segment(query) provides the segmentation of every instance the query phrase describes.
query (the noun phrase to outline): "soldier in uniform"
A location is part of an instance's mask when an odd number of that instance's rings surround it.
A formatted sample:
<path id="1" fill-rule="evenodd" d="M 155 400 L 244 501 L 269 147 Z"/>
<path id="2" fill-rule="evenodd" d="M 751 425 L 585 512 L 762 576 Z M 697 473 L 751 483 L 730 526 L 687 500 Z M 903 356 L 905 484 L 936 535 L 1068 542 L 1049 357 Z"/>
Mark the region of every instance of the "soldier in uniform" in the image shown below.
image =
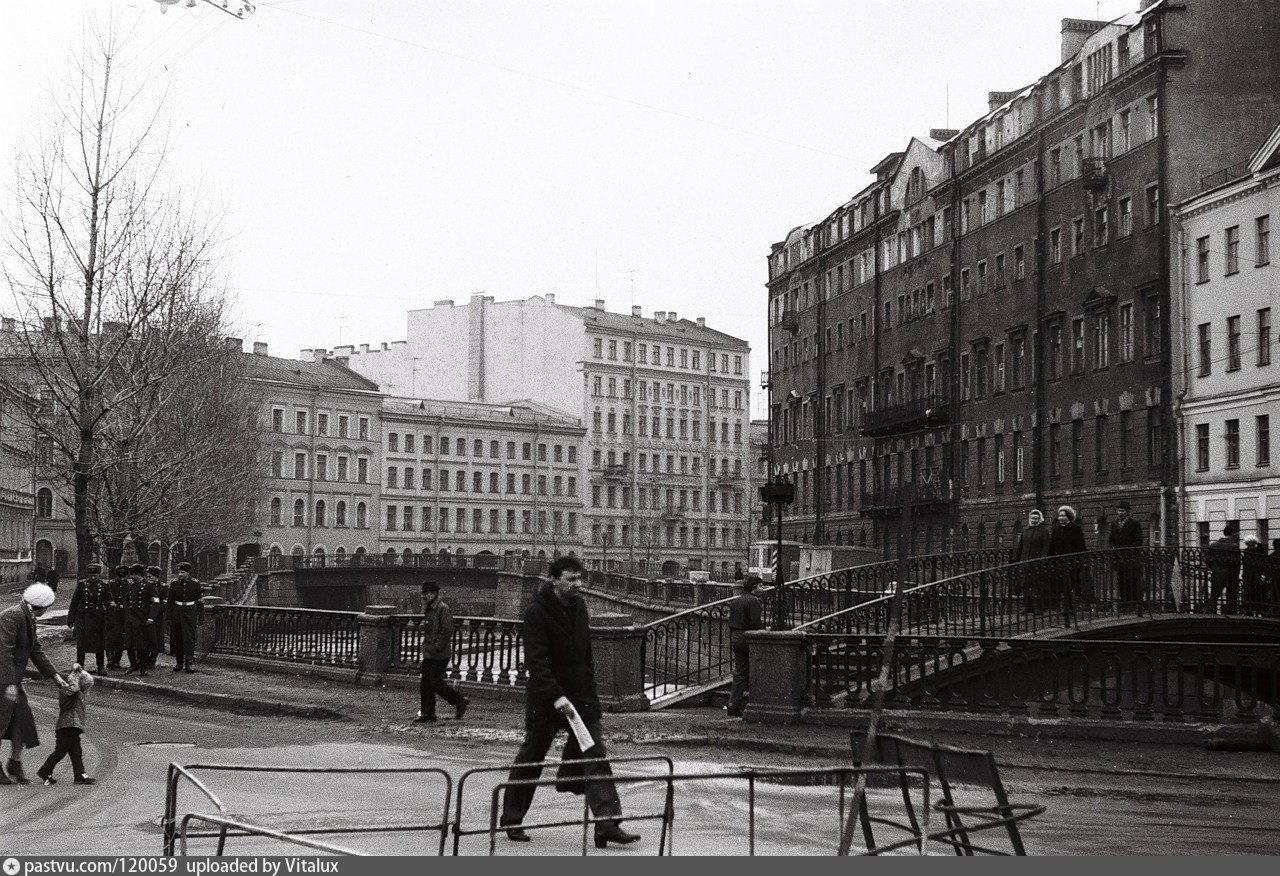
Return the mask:
<path id="1" fill-rule="evenodd" d="M 197 627 L 204 624 L 200 582 L 190 576 L 191 563 L 183 562 L 177 565 L 178 577 L 169 587 L 168 606 L 170 625 L 170 652 L 176 659 L 175 671 L 184 670 L 192 674 L 195 670 L 192 665 L 196 645 Z"/>
<path id="2" fill-rule="evenodd" d="M 131 565 L 124 601 L 125 624 L 127 632 L 125 642 L 130 663 L 126 673 L 138 672 L 140 676 L 146 677 L 150 653 L 154 646 L 154 625 L 160 608 L 155 601 L 154 585 L 144 577 L 145 566 L 139 562 Z"/>
<path id="3" fill-rule="evenodd" d="M 103 673 L 106 662 L 105 653 L 106 625 L 110 602 L 110 592 L 108 586 L 101 578 L 102 566 L 98 563 L 89 563 L 87 567 L 87 577 L 77 582 L 67 615 L 67 626 L 73 629 L 77 645 L 77 663 L 84 665 L 86 654 L 92 653 L 96 656 L 98 674 Z"/>
<path id="4" fill-rule="evenodd" d="M 110 602 L 107 612 L 105 645 L 108 659 L 107 670 L 121 670 L 121 658 L 127 646 L 126 642 L 128 635 L 124 605 L 128 587 L 128 567 L 122 565 L 115 568 L 114 577 L 108 586 L 110 597 Z"/>
<path id="5" fill-rule="evenodd" d="M 157 608 L 153 629 L 154 639 L 147 668 L 154 671 L 158 654 L 165 652 L 166 627 L 168 620 L 168 603 L 169 584 L 163 580 L 163 573 L 161 568 L 157 566 L 147 567 L 146 574 L 154 589 L 153 603 Z"/>

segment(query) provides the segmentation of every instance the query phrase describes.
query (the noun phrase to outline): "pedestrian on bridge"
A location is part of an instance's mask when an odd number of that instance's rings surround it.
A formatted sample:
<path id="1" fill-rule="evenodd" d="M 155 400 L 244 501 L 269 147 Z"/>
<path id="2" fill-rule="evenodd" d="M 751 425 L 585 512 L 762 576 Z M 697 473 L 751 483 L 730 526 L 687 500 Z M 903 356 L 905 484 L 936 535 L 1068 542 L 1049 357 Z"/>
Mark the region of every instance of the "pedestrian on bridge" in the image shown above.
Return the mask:
<path id="1" fill-rule="evenodd" d="M 1142 560 L 1139 551 L 1143 544 L 1143 536 L 1140 524 L 1130 516 L 1131 506 L 1127 501 L 1121 501 L 1116 505 L 1117 519 L 1109 525 L 1107 547 L 1112 551 L 1123 550 L 1120 554 L 1114 556 L 1112 562 L 1116 575 L 1118 596 L 1121 610 L 1135 610 L 1143 597 L 1142 574 Z"/>
<path id="2" fill-rule="evenodd" d="M 749 651 L 746 635 L 748 631 L 764 629 L 762 601 L 753 593 L 762 580 L 755 576 L 748 576 L 741 581 L 742 593 L 732 599 L 729 604 L 729 624 L 732 661 L 732 686 L 730 700 L 726 709 L 728 716 L 743 717 L 744 698 L 749 686 Z"/>
<path id="3" fill-rule="evenodd" d="M 1011 558 L 1011 563 L 1020 564 L 1043 559 L 1049 555 L 1052 532 L 1045 522 L 1043 513 L 1038 509 L 1031 509 L 1028 513 L 1027 524 L 1019 533 Z M 1026 613 L 1038 612 L 1045 601 L 1047 585 L 1044 570 L 1038 567 L 1043 564 L 1037 563 L 1033 566 L 1021 566 L 1017 568 L 1017 581 L 1022 590 L 1023 604 Z"/>
<path id="4" fill-rule="evenodd" d="M 1267 559 L 1266 549 L 1257 536 L 1252 534 L 1245 537 L 1242 553 L 1242 610 L 1248 614 L 1265 614 L 1267 596 L 1264 581 L 1264 570 Z"/>
<path id="5" fill-rule="evenodd" d="M 445 674 L 452 655 L 452 642 L 455 626 L 449 606 L 439 596 L 440 587 L 435 581 L 423 581 L 421 587 L 424 609 L 420 628 L 422 665 L 420 687 L 420 708 L 414 723 L 428 723 L 437 721 L 436 704 L 437 694 L 455 708 L 455 719 L 462 719 L 470 701 L 445 681 Z"/>
<path id="6" fill-rule="evenodd" d="M 1241 561 L 1240 546 L 1238 538 L 1238 530 L 1235 524 L 1229 523 L 1224 527 L 1222 537 L 1211 542 L 1207 549 L 1207 563 L 1209 567 L 1211 584 L 1209 596 L 1208 614 L 1217 614 L 1220 597 L 1226 593 L 1225 614 L 1236 614 L 1237 607 Z"/>
<path id="7" fill-rule="evenodd" d="M 1056 568 L 1052 570 L 1051 601 L 1055 608 L 1061 603 L 1064 616 L 1069 624 L 1074 597 L 1085 590 L 1083 579 L 1088 572 L 1084 556 L 1087 549 L 1085 536 L 1074 507 L 1064 505 L 1057 509 L 1056 517 L 1057 523 L 1050 535 L 1049 556 L 1059 558 Z"/>
<path id="8" fill-rule="evenodd" d="M 22 761 L 25 749 L 36 747 L 40 744 L 35 722 L 23 685 L 28 663 L 32 661 L 43 678 L 55 678 L 60 687 L 65 685 L 64 679 L 55 669 L 44 653 L 37 635 L 36 621 L 55 600 L 55 594 L 46 584 L 34 583 L 25 589 L 19 603 L 0 612 L 0 739 L 10 739 L 10 758 L 0 772 L 0 785 L 31 783 L 24 773 Z"/>
<path id="9" fill-rule="evenodd" d="M 538 780 L 549 747 L 560 730 L 570 730 L 557 779 L 586 777 L 585 790 L 579 781 L 564 782 L 565 789 L 585 793 L 587 804 L 595 820 L 595 846 L 602 849 L 610 842 L 627 845 L 641 838 L 620 828 L 621 806 L 602 739 L 602 711 L 596 687 L 587 606 L 577 591 L 585 571 L 574 557 L 558 557 L 549 565 L 549 576 L 524 613 L 523 624 L 525 663 L 527 669 L 525 735 L 507 781 Z M 518 785 L 505 788 L 501 821 L 510 841 L 528 842 L 531 836 L 520 826 L 532 802 L 536 785 Z M 595 744 L 583 751 L 567 720 L 576 711 Z M 595 763 L 571 765 L 569 760 L 596 759 Z"/>

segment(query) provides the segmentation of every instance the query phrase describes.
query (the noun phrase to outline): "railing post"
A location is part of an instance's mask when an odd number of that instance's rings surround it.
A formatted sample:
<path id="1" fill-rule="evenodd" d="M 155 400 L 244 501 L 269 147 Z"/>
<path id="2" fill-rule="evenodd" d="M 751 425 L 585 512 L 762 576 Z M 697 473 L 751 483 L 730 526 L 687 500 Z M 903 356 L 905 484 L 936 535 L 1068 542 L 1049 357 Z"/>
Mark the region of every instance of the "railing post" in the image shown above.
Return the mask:
<path id="1" fill-rule="evenodd" d="M 632 625 L 632 616 L 622 613 L 598 613 L 590 616 L 590 632 L 595 673 L 601 704 L 605 711 L 616 712 L 648 711 L 650 702 L 643 692 L 644 678 L 643 651 L 645 628 Z"/>
<path id="2" fill-rule="evenodd" d="M 203 662 L 216 645 L 216 638 L 217 626 L 215 620 L 215 614 L 219 611 L 218 607 L 226 604 L 226 600 L 218 596 L 205 596 L 201 598 L 204 609 L 204 623 L 197 628 L 197 637 L 195 652 L 196 659 Z"/>
<path id="3" fill-rule="evenodd" d="M 394 653 L 394 636 L 390 616 L 396 613 L 396 606 L 372 605 L 365 607 L 364 612 L 357 617 L 358 641 L 357 683 L 372 686 L 381 686 L 384 674 L 391 668 Z"/>
<path id="4" fill-rule="evenodd" d="M 750 696 L 745 713 L 745 720 L 766 723 L 793 723 L 798 721 L 808 698 L 809 656 L 804 633 L 793 631 L 762 631 L 751 631 L 746 634 L 749 650 L 750 680 Z"/>

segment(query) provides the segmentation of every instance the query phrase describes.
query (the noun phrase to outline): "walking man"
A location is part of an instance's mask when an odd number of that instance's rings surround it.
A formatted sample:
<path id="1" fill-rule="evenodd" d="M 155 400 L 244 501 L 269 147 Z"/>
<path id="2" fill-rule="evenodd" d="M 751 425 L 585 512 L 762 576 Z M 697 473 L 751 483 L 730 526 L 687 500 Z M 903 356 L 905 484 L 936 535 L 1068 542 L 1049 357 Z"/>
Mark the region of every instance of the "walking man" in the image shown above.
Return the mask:
<path id="1" fill-rule="evenodd" d="M 421 630 L 422 667 L 420 687 L 420 708 L 414 723 L 436 722 L 436 695 L 455 707 L 455 719 L 462 719 L 470 701 L 445 681 L 445 674 L 452 655 L 452 639 L 454 631 L 454 623 L 449 606 L 439 596 L 439 585 L 432 581 L 424 581 L 421 586 L 424 609 Z"/>
<path id="2" fill-rule="evenodd" d="M 86 654 L 93 653 L 96 659 L 96 668 L 99 675 L 105 671 L 105 645 L 107 614 L 110 603 L 110 594 L 107 584 L 101 580 L 101 564 L 89 563 L 86 567 L 87 577 L 77 583 L 67 614 L 67 625 L 74 630 L 77 654 L 76 662 L 84 666 Z"/>
<path id="3" fill-rule="evenodd" d="M 559 730 L 570 730 L 558 779 L 573 774 L 586 777 L 584 794 L 595 820 L 595 846 L 602 849 L 610 842 L 625 844 L 637 841 L 640 835 L 624 831 L 620 826 L 621 806 L 602 740 L 602 711 L 595 683 L 587 606 L 577 592 L 584 573 L 581 564 L 573 557 L 556 558 L 548 570 L 550 580 L 544 583 L 526 610 L 523 623 L 525 659 L 527 669 L 525 735 L 507 781 L 537 780 L 542 774 L 541 763 Z M 535 785 L 519 785 L 505 788 L 501 821 L 511 841 L 526 842 L 531 838 L 520 826 L 534 798 Z M 576 710 L 595 744 L 583 752 L 566 719 Z M 600 759 L 575 769 L 566 762 L 577 759 Z M 572 790 L 583 787 L 575 781 Z"/>
<path id="4" fill-rule="evenodd" d="M 1113 559 L 1121 610 L 1134 610 L 1142 600 L 1142 560 L 1137 549 L 1142 547 L 1143 538 L 1140 524 L 1130 516 L 1131 506 L 1127 501 L 1120 501 L 1116 507 L 1117 519 L 1109 525 L 1107 547 L 1112 550 L 1128 549 Z"/>
<path id="5" fill-rule="evenodd" d="M 177 578 L 170 586 L 168 600 L 168 610 L 170 621 L 170 649 L 176 661 L 173 671 L 184 670 L 189 673 L 194 673 L 193 663 L 198 628 L 204 621 L 200 582 L 190 576 L 191 563 L 183 562 L 177 565 Z"/>
<path id="6" fill-rule="evenodd" d="M 729 703 L 726 709 L 728 716 L 743 717 L 744 698 L 749 686 L 749 651 L 746 635 L 747 631 L 764 629 L 762 601 L 754 593 L 760 582 L 757 576 L 747 576 L 741 581 L 742 592 L 729 603 L 729 623 L 732 660 L 732 675 L 733 681 Z"/>
<path id="7" fill-rule="evenodd" d="M 23 688 L 23 682 L 28 662 L 33 662 L 42 677 L 55 679 L 60 687 L 65 686 L 65 681 L 45 655 L 37 636 L 36 621 L 54 601 L 56 595 L 46 584 L 34 583 L 25 589 L 19 603 L 0 612 L 0 739 L 10 739 L 10 757 L 0 772 L 0 785 L 31 783 L 24 773 L 22 761 L 25 749 L 39 746 L 39 740 L 33 715 Z"/>

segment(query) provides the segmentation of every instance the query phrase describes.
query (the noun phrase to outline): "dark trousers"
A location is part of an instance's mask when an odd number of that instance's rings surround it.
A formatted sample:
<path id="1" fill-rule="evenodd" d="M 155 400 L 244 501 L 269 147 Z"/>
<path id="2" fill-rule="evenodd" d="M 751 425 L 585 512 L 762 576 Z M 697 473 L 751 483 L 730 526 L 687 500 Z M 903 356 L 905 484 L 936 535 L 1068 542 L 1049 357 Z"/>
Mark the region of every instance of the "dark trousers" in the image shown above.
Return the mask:
<path id="1" fill-rule="evenodd" d="M 465 699 L 458 691 L 446 682 L 445 677 L 448 660 L 424 659 L 422 666 L 420 689 L 420 707 L 423 717 L 434 717 L 436 713 L 436 696 L 438 695 L 451 705 L 457 706 Z"/>
<path id="2" fill-rule="evenodd" d="M 94 654 L 96 661 L 96 668 L 98 673 L 102 673 L 105 663 L 105 651 L 99 648 Z M 85 665 L 85 660 L 88 652 L 83 648 L 77 647 L 77 652 L 76 662 L 83 666 Z"/>
<path id="3" fill-rule="evenodd" d="M 567 762 L 582 758 L 604 758 L 607 754 L 603 742 L 600 722 L 590 722 L 586 726 L 596 744 L 583 753 L 571 731 L 563 753 L 560 775 L 573 774 L 586 777 L 585 794 L 590 811 L 598 819 L 621 819 L 621 806 L 615 784 L 611 780 L 611 769 L 607 763 L 586 764 L 574 769 Z M 508 781 L 535 780 L 541 777 L 542 767 L 538 764 L 544 760 L 552 742 L 559 730 L 568 730 L 567 720 L 561 719 L 559 724 L 542 723 L 526 728 L 526 734 L 508 777 Z M 507 787 L 504 792 L 501 825 L 516 825 L 521 824 L 534 798 L 536 786 Z"/>
<path id="4" fill-rule="evenodd" d="M 744 630 L 731 630 L 732 674 L 732 687 L 728 708 L 733 711 L 742 711 L 745 695 L 749 687 L 749 652 Z"/>
<path id="5" fill-rule="evenodd" d="M 1137 569 L 1119 568 L 1115 571 L 1119 601 L 1126 604 L 1135 604 L 1139 602 L 1142 596 L 1141 571 Z"/>
<path id="6" fill-rule="evenodd" d="M 85 774 L 81 741 L 82 730 L 78 728 L 58 728 L 56 732 L 56 746 L 37 773 L 42 777 L 49 777 L 57 765 L 65 756 L 70 756 L 75 777 L 79 777 Z"/>
<path id="7" fill-rule="evenodd" d="M 1237 613 L 1237 608 L 1239 581 L 1238 573 L 1213 573 L 1209 598 L 1209 613 L 1217 613 L 1219 602 L 1225 590 L 1226 596 L 1225 613 L 1230 615 Z"/>
<path id="8" fill-rule="evenodd" d="M 194 636 L 185 636 L 180 622 L 175 621 L 170 628 L 171 652 L 175 657 L 177 667 L 190 667 L 193 661 L 195 646 Z"/>

